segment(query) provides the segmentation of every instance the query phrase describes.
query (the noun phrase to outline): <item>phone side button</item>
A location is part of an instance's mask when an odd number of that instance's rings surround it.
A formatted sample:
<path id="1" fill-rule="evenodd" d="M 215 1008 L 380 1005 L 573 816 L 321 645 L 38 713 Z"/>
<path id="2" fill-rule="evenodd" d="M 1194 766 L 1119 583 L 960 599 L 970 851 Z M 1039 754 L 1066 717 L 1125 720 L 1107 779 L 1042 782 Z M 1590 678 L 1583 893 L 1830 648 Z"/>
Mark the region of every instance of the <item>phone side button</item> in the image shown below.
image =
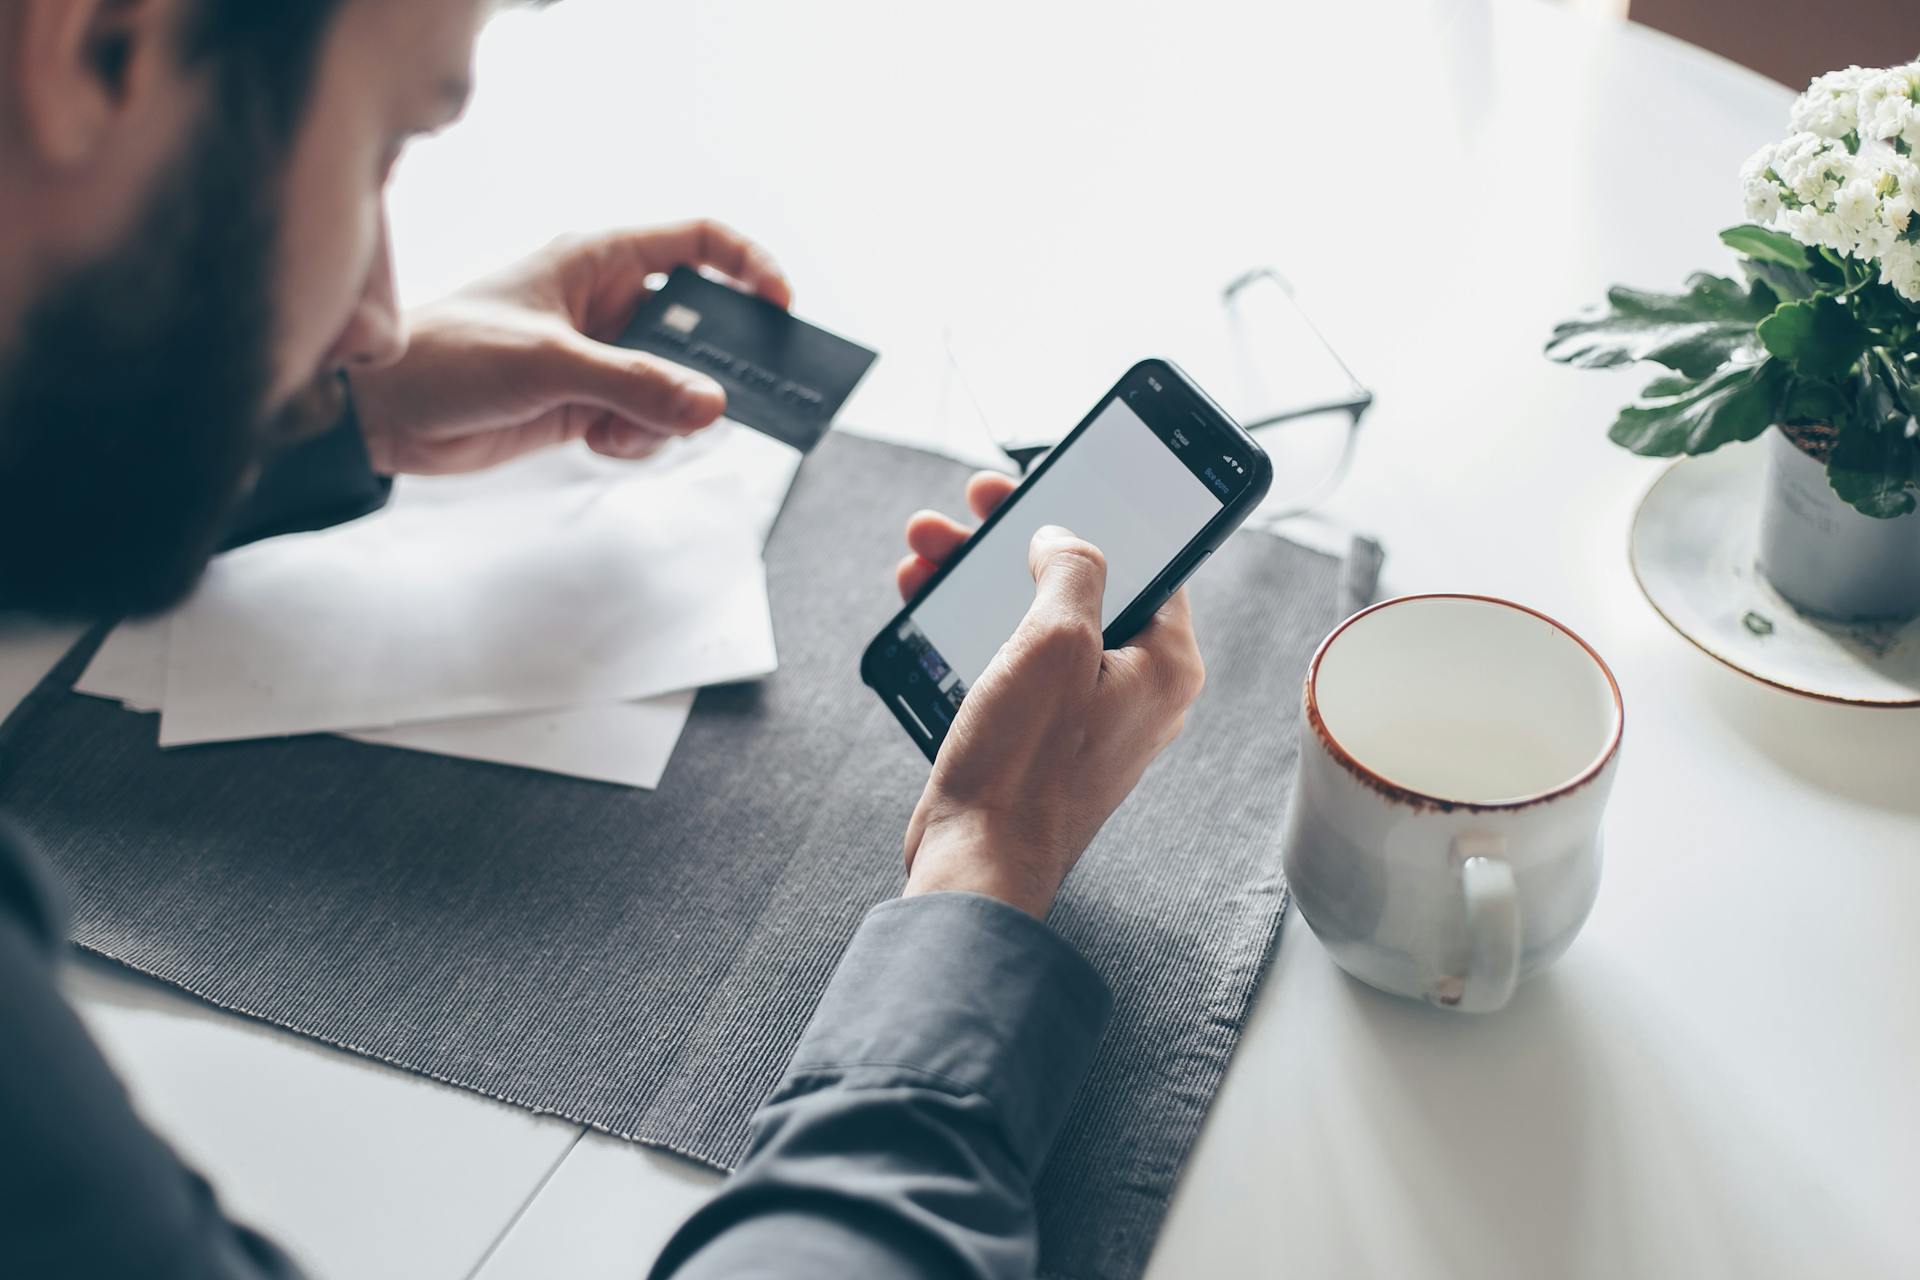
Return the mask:
<path id="1" fill-rule="evenodd" d="M 1169 594 L 1176 592 L 1208 561 L 1213 553 L 1213 549 L 1209 548 L 1203 554 L 1185 573 Z"/>

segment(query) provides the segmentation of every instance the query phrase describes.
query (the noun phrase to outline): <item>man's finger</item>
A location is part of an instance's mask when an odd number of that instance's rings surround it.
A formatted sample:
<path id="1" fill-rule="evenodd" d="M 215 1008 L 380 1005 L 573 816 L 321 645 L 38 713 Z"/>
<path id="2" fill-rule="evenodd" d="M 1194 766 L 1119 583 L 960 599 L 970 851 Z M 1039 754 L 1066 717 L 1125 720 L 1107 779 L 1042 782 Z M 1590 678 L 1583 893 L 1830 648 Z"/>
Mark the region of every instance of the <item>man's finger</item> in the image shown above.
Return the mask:
<path id="1" fill-rule="evenodd" d="M 990 516 L 1018 487 L 1018 482 L 1013 478 L 997 472 L 978 472 L 967 481 L 966 496 L 969 507 L 977 517 L 983 520 Z"/>
<path id="2" fill-rule="evenodd" d="M 546 347 L 536 357 L 543 363 L 538 378 L 556 404 L 582 404 L 606 411 L 634 425 L 670 434 L 687 434 L 711 424 L 725 411 L 726 393 L 711 377 L 648 354 L 603 344 L 583 336 Z"/>
<path id="3" fill-rule="evenodd" d="M 919 555 L 907 555 L 896 566 L 896 584 L 903 599 L 910 599 L 938 571 L 939 565 Z"/>
<path id="4" fill-rule="evenodd" d="M 910 517 L 905 531 L 908 546 L 919 555 L 936 563 L 943 563 L 975 532 L 972 528 L 938 512 L 923 510 Z M 970 479 L 966 491 L 969 506 L 981 520 L 989 516 L 1018 485 L 1010 478 L 993 472 L 981 472 Z"/>
<path id="5" fill-rule="evenodd" d="M 782 308 L 792 305 L 792 288 L 769 252 L 731 228 L 710 219 L 697 219 L 664 227 L 612 234 L 599 242 L 598 249 L 606 266 L 632 270 L 642 277 L 671 270 L 675 266 L 710 266 L 733 279 L 746 289 Z"/>
<path id="6" fill-rule="evenodd" d="M 945 562 L 972 535 L 970 529 L 942 513 L 924 510 L 910 516 L 906 528 L 906 541 L 910 550 L 937 565 Z"/>
<path id="7" fill-rule="evenodd" d="M 1155 613 L 1143 631 L 1156 627 L 1177 628 L 1192 634 L 1192 619 L 1190 599 L 1187 589 L 1184 585 L 1172 595 Z"/>
<path id="8" fill-rule="evenodd" d="M 1184 587 L 1175 593 L 1134 637 L 1112 655 L 1114 670 L 1124 673 L 1124 678 L 1144 684 L 1155 694 L 1182 708 L 1197 697 L 1205 677 L 1204 664 L 1193 625 L 1188 595 Z"/>
<path id="9" fill-rule="evenodd" d="M 587 428 L 583 438 L 592 451 L 604 456 L 624 460 L 637 460 L 645 458 L 656 452 L 671 436 L 638 425 L 609 413 L 603 413 Z"/>
<path id="10" fill-rule="evenodd" d="M 1198 655 L 1198 643 L 1192 620 L 1190 601 L 1186 587 L 1182 587 L 1161 606 L 1143 628 L 1123 647 L 1144 649 L 1157 657 L 1181 660 Z"/>

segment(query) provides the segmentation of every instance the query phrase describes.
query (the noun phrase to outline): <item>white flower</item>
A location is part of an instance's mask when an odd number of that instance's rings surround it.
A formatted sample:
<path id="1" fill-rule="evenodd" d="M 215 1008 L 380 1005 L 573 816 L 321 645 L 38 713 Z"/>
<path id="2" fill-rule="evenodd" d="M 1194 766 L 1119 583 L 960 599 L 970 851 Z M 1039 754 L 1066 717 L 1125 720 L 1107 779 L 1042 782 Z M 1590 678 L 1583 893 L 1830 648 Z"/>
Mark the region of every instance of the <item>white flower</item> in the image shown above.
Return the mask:
<path id="1" fill-rule="evenodd" d="M 1876 256 L 1885 228 L 1881 220 L 1881 202 L 1873 179 L 1864 175 L 1850 178 L 1836 193 L 1831 214 L 1831 231 L 1841 252 L 1866 257 Z"/>
<path id="2" fill-rule="evenodd" d="M 1784 231 L 1800 243 L 1811 246 L 1829 245 L 1832 239 L 1829 233 L 1828 218 L 1815 207 L 1786 208 L 1776 219 L 1776 228 Z"/>
<path id="3" fill-rule="evenodd" d="M 1880 198 L 1880 217 L 1890 239 L 1897 239 L 1906 233 L 1916 208 L 1920 206 L 1920 165 L 1905 157 L 1888 156 L 1874 182 Z"/>
<path id="4" fill-rule="evenodd" d="M 1883 163 L 1884 172 L 1897 184 L 1899 194 L 1913 207 L 1920 207 L 1920 159 L 1896 156 L 1888 157 Z"/>
<path id="5" fill-rule="evenodd" d="M 1791 126 L 1794 131 L 1811 133 L 1828 139 L 1841 139 L 1858 128 L 1860 89 L 1880 72 L 1852 65 L 1844 70 L 1832 72 L 1815 78 L 1792 107 Z"/>
<path id="6" fill-rule="evenodd" d="M 1782 185 L 1799 205 L 1823 207 L 1830 203 L 1835 190 L 1844 179 L 1843 162 L 1849 158 L 1842 146 L 1813 134 L 1800 133 L 1791 136 L 1776 147 L 1771 157 L 1770 167 Z"/>
<path id="7" fill-rule="evenodd" d="M 1902 192 L 1897 191 L 1884 199 L 1882 203 L 1882 218 L 1891 236 L 1896 239 L 1906 233 L 1915 208 L 1914 203 Z"/>
<path id="8" fill-rule="evenodd" d="M 1881 276 L 1886 283 L 1909 302 L 1920 303 L 1920 256 L 1912 245 L 1898 244 L 1891 247 L 1881 260 Z"/>
<path id="9" fill-rule="evenodd" d="M 1747 216 L 1808 246 L 1829 250 L 1878 267 L 1879 277 L 1910 302 L 1920 303 L 1920 245 L 1909 239 L 1920 219 L 1920 60 L 1908 65 L 1880 71 L 1855 67 L 1816 78 L 1793 107 L 1791 134 L 1751 155 L 1741 172 L 1741 189 Z"/>
<path id="10" fill-rule="evenodd" d="M 1861 86 L 1857 110 L 1858 127 L 1862 137 L 1890 141 L 1898 137 L 1909 147 L 1920 150 L 1920 62 L 1876 73 Z"/>
<path id="11" fill-rule="evenodd" d="M 1751 157 L 1743 168 L 1741 178 L 1748 220 L 1764 224 L 1772 221 L 1782 210 L 1782 186 L 1769 172 L 1775 148 L 1767 145 Z"/>
<path id="12" fill-rule="evenodd" d="M 1749 185 L 1746 194 L 1745 216 L 1752 222 L 1767 224 L 1779 215 L 1783 208 L 1779 187 L 1769 179 L 1762 178 L 1759 182 Z"/>

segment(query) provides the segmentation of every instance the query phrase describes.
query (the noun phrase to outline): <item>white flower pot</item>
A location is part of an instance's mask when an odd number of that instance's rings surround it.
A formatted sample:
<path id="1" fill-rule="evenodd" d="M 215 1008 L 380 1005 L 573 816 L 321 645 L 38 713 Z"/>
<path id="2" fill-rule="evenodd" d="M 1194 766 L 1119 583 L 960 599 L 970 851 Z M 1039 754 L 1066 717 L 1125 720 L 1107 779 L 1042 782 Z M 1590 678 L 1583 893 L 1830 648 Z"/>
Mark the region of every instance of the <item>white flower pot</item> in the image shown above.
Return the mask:
<path id="1" fill-rule="evenodd" d="M 1766 432 L 1767 465 L 1760 511 L 1759 568 L 1783 598 L 1806 614 L 1842 621 L 1902 619 L 1920 615 L 1920 511 L 1886 519 L 1863 516 L 1833 493 L 1824 467 L 1777 428 Z"/>

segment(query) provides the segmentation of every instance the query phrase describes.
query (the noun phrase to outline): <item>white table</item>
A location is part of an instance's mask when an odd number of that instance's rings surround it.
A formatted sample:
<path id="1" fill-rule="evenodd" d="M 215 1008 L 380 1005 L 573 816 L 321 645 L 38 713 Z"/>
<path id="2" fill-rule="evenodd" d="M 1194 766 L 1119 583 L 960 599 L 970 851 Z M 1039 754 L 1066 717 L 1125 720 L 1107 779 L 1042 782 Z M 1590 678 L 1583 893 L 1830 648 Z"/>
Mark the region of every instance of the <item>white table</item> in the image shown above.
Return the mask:
<path id="1" fill-rule="evenodd" d="M 1625 686 L 1629 725 L 1602 896 L 1573 952 L 1494 1018 L 1462 1019 L 1380 996 L 1342 977 L 1294 919 L 1165 1228 L 1152 1276 L 1883 1276 L 1920 1274 L 1920 928 L 1920 717 L 1798 702 L 1720 669 L 1666 629 L 1634 590 L 1623 554 L 1630 509 L 1657 467 L 1612 448 L 1603 429 L 1636 382 L 1552 367 L 1538 353 L 1551 324 L 1616 280 L 1670 287 L 1691 269 L 1727 267 L 1712 236 L 1738 218 L 1737 166 L 1783 127 L 1788 93 L 1713 57 L 1648 32 L 1520 0 L 1277 5 L 1093 3 L 631 5 L 630 0 L 575 0 L 547 14 L 508 13 L 486 34 L 472 118 L 404 163 L 394 201 L 403 293 L 424 297 L 567 229 L 713 213 L 768 241 L 797 280 L 803 313 L 884 347 L 886 356 L 849 416 L 860 429 L 967 450 L 980 443 L 948 387 L 941 337 L 946 318 L 1008 304 L 1059 307 L 1123 295 L 1145 310 L 1273 261 L 1380 398 L 1356 469 L 1328 516 L 1386 541 L 1389 590 L 1466 589 L 1515 596 L 1555 614 L 1597 644 Z M 232 1207 L 280 1235 L 321 1274 L 424 1277 L 635 1276 L 712 1179 L 673 1161 L 328 1050 L 87 964 L 72 989 L 148 1114 L 219 1182 Z M 68 636 L 12 624 L 0 649 L 0 706 L 11 706 Z"/>

